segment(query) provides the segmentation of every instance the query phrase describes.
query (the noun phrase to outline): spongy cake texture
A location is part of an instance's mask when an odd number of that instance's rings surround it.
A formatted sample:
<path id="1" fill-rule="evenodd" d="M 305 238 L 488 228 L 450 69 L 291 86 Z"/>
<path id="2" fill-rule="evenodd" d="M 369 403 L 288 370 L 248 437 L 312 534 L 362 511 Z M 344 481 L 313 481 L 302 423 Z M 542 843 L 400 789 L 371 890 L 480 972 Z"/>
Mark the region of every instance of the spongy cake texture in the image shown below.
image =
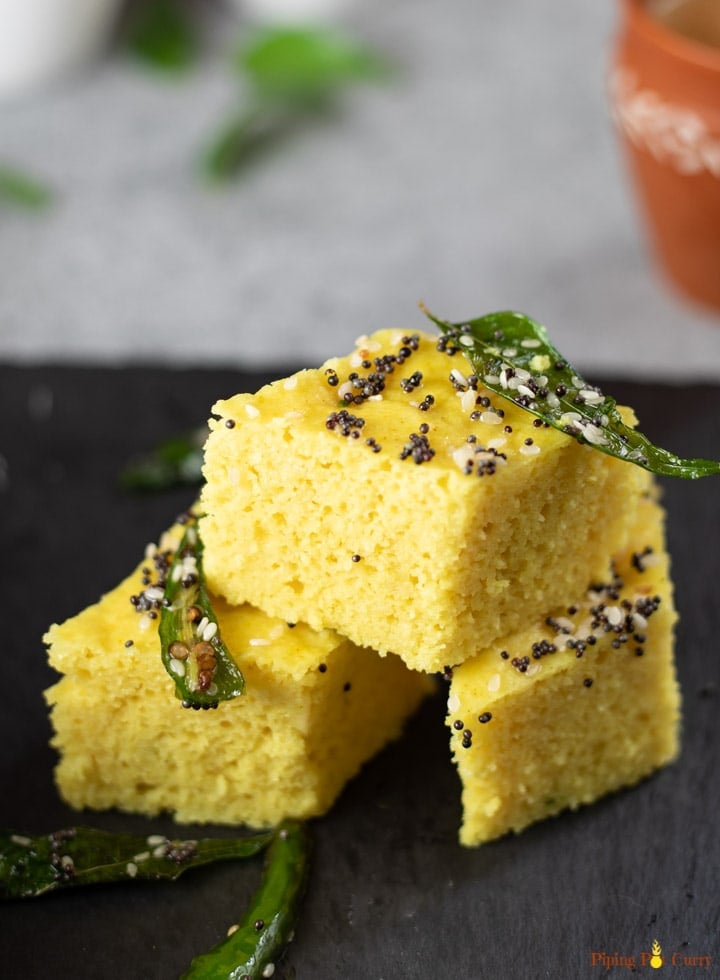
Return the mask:
<path id="1" fill-rule="evenodd" d="M 250 607 L 233 608 L 218 599 L 214 604 L 226 645 L 232 650 L 246 677 L 247 693 L 210 711 L 189 711 L 181 706 L 161 662 L 157 626 L 135 612 L 128 599 L 141 588 L 141 568 L 100 601 L 46 634 L 51 664 L 65 676 L 47 692 L 55 733 L 53 741 L 61 756 L 55 775 L 62 796 L 75 808 L 116 808 L 148 815 L 171 810 L 178 820 L 268 826 L 288 817 L 306 818 L 324 813 L 359 767 L 388 741 L 399 735 L 404 721 L 431 687 L 428 679 L 409 671 L 397 657 L 382 658 L 329 631 L 317 632 L 300 623 L 293 628 Z"/>
<path id="2" fill-rule="evenodd" d="M 680 701 L 673 660 L 673 630 L 676 617 L 664 540 L 662 509 L 648 495 L 642 499 L 630 547 L 617 555 L 611 571 L 577 596 L 577 602 L 551 611 L 497 646 L 483 650 L 454 671 L 448 701 L 452 748 L 463 787 L 463 822 L 460 838 L 465 845 L 478 844 L 563 810 L 591 802 L 609 792 L 634 783 L 673 759 L 678 751 Z"/>
<path id="3" fill-rule="evenodd" d="M 316 629 L 332 627 L 359 644 L 399 654 L 412 668 L 433 672 L 462 661 L 551 607 L 571 601 L 590 580 L 605 574 L 609 555 L 625 546 L 643 474 L 637 468 L 595 451 L 552 428 L 535 425 L 530 414 L 474 384 L 469 363 L 460 351 L 451 357 L 437 350 L 437 337 L 389 330 L 359 340 L 357 349 L 347 358 L 330 360 L 318 370 L 304 371 L 261 389 L 256 395 L 237 395 L 217 404 L 206 449 L 203 534 L 209 585 L 233 603 L 251 602 L 273 615 L 307 622 Z"/>

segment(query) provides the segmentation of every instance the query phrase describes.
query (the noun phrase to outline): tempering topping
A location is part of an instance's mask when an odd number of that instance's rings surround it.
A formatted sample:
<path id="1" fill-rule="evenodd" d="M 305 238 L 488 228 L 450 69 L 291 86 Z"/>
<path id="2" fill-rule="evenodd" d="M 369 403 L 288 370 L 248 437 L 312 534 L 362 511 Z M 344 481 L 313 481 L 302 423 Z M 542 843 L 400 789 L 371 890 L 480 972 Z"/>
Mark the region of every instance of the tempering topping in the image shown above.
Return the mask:
<path id="1" fill-rule="evenodd" d="M 442 331 L 437 350 L 452 355 L 462 349 L 475 373 L 486 387 L 570 436 L 605 453 L 636 464 L 659 475 L 693 478 L 720 473 L 720 462 L 701 459 L 684 459 L 654 445 L 642 434 L 624 423 L 613 399 L 585 381 L 551 344 L 544 327 L 522 314 L 510 311 L 494 313 L 456 325 L 440 319 L 421 308 Z M 525 455 L 538 451 L 538 447 L 526 446 Z"/>
<path id="2" fill-rule="evenodd" d="M 157 580 L 137 596 L 130 599 L 137 608 L 151 604 L 150 616 L 157 607 L 161 612 L 159 631 L 162 658 L 166 669 L 174 681 L 177 695 L 184 707 L 198 709 L 216 708 L 219 701 L 232 699 L 245 691 L 245 683 L 242 673 L 222 641 L 218 623 L 205 588 L 202 564 L 202 541 L 198 532 L 196 515 L 190 514 L 186 522 L 183 537 L 174 553 L 169 549 L 155 549 L 152 558 L 158 573 Z"/>

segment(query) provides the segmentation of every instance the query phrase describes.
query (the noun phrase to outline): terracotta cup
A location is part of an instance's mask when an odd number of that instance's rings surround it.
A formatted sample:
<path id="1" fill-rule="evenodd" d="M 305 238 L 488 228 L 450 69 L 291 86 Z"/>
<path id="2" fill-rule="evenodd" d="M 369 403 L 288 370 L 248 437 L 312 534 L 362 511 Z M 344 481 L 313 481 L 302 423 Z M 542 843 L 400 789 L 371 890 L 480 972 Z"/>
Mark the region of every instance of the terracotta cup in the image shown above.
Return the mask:
<path id="1" fill-rule="evenodd" d="M 666 275 L 690 297 L 720 310 L 720 50 L 674 33 L 648 13 L 644 0 L 621 0 L 621 25 L 615 47 L 609 82 L 613 115 L 619 131 L 653 249 Z"/>

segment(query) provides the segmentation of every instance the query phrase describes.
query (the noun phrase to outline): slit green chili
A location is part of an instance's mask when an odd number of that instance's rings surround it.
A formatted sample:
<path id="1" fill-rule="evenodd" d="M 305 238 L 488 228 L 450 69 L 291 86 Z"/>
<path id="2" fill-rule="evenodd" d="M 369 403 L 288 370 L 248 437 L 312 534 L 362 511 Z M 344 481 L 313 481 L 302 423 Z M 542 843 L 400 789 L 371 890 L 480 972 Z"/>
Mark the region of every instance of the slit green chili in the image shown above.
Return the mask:
<path id="1" fill-rule="evenodd" d="M 222 640 L 218 622 L 206 589 L 202 562 L 203 546 L 195 515 L 190 515 L 181 541 L 175 553 L 165 582 L 159 629 L 163 665 L 175 682 L 176 694 L 185 708 L 215 708 L 220 701 L 232 699 L 244 693 L 245 685 L 243 674 Z"/>

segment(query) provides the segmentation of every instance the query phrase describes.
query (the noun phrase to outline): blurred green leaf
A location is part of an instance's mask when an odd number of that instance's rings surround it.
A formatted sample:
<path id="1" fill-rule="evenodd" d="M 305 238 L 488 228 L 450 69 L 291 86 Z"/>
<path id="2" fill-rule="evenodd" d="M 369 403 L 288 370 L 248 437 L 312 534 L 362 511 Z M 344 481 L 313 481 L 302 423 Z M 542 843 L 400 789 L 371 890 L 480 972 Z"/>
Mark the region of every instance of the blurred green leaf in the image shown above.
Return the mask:
<path id="1" fill-rule="evenodd" d="M 275 27 L 258 31 L 242 45 L 236 57 L 236 65 L 247 77 L 261 98 L 289 102 L 314 102 L 332 96 L 346 85 L 358 82 L 377 80 L 388 74 L 388 66 L 374 51 L 336 32 L 325 29 Z"/>
<path id="2" fill-rule="evenodd" d="M 140 60 L 156 69 L 172 72 L 181 72 L 190 68 L 195 62 L 197 54 L 196 40 L 182 0 L 146 0 L 140 6 L 130 25 L 128 39 L 130 49 Z"/>
<path id="3" fill-rule="evenodd" d="M 140 454 L 129 461 L 120 473 L 120 483 L 124 489 L 141 492 L 161 491 L 183 486 L 199 486 L 202 481 L 203 447 L 207 432 L 205 426 L 187 433 L 170 438 L 148 453 Z"/>
<path id="4" fill-rule="evenodd" d="M 235 57 L 235 68 L 248 85 L 245 107 L 228 119 L 210 143 L 203 157 L 203 168 L 206 176 L 217 182 L 228 180 L 260 153 L 286 138 L 304 122 L 333 109 L 341 91 L 354 83 L 385 80 L 390 76 L 390 65 L 368 47 L 328 29 L 274 27 L 258 30 L 243 43 Z"/>
<path id="5" fill-rule="evenodd" d="M 46 185 L 25 173 L 15 168 L 0 164 L 0 203 L 7 203 L 28 209 L 39 210 L 48 206 L 52 200 L 53 194 Z"/>
<path id="6" fill-rule="evenodd" d="M 257 115 L 253 110 L 228 119 L 209 144 L 203 157 L 203 169 L 206 175 L 216 181 L 223 181 L 232 175 L 262 149 L 265 141 L 266 128 L 259 128 Z"/>

